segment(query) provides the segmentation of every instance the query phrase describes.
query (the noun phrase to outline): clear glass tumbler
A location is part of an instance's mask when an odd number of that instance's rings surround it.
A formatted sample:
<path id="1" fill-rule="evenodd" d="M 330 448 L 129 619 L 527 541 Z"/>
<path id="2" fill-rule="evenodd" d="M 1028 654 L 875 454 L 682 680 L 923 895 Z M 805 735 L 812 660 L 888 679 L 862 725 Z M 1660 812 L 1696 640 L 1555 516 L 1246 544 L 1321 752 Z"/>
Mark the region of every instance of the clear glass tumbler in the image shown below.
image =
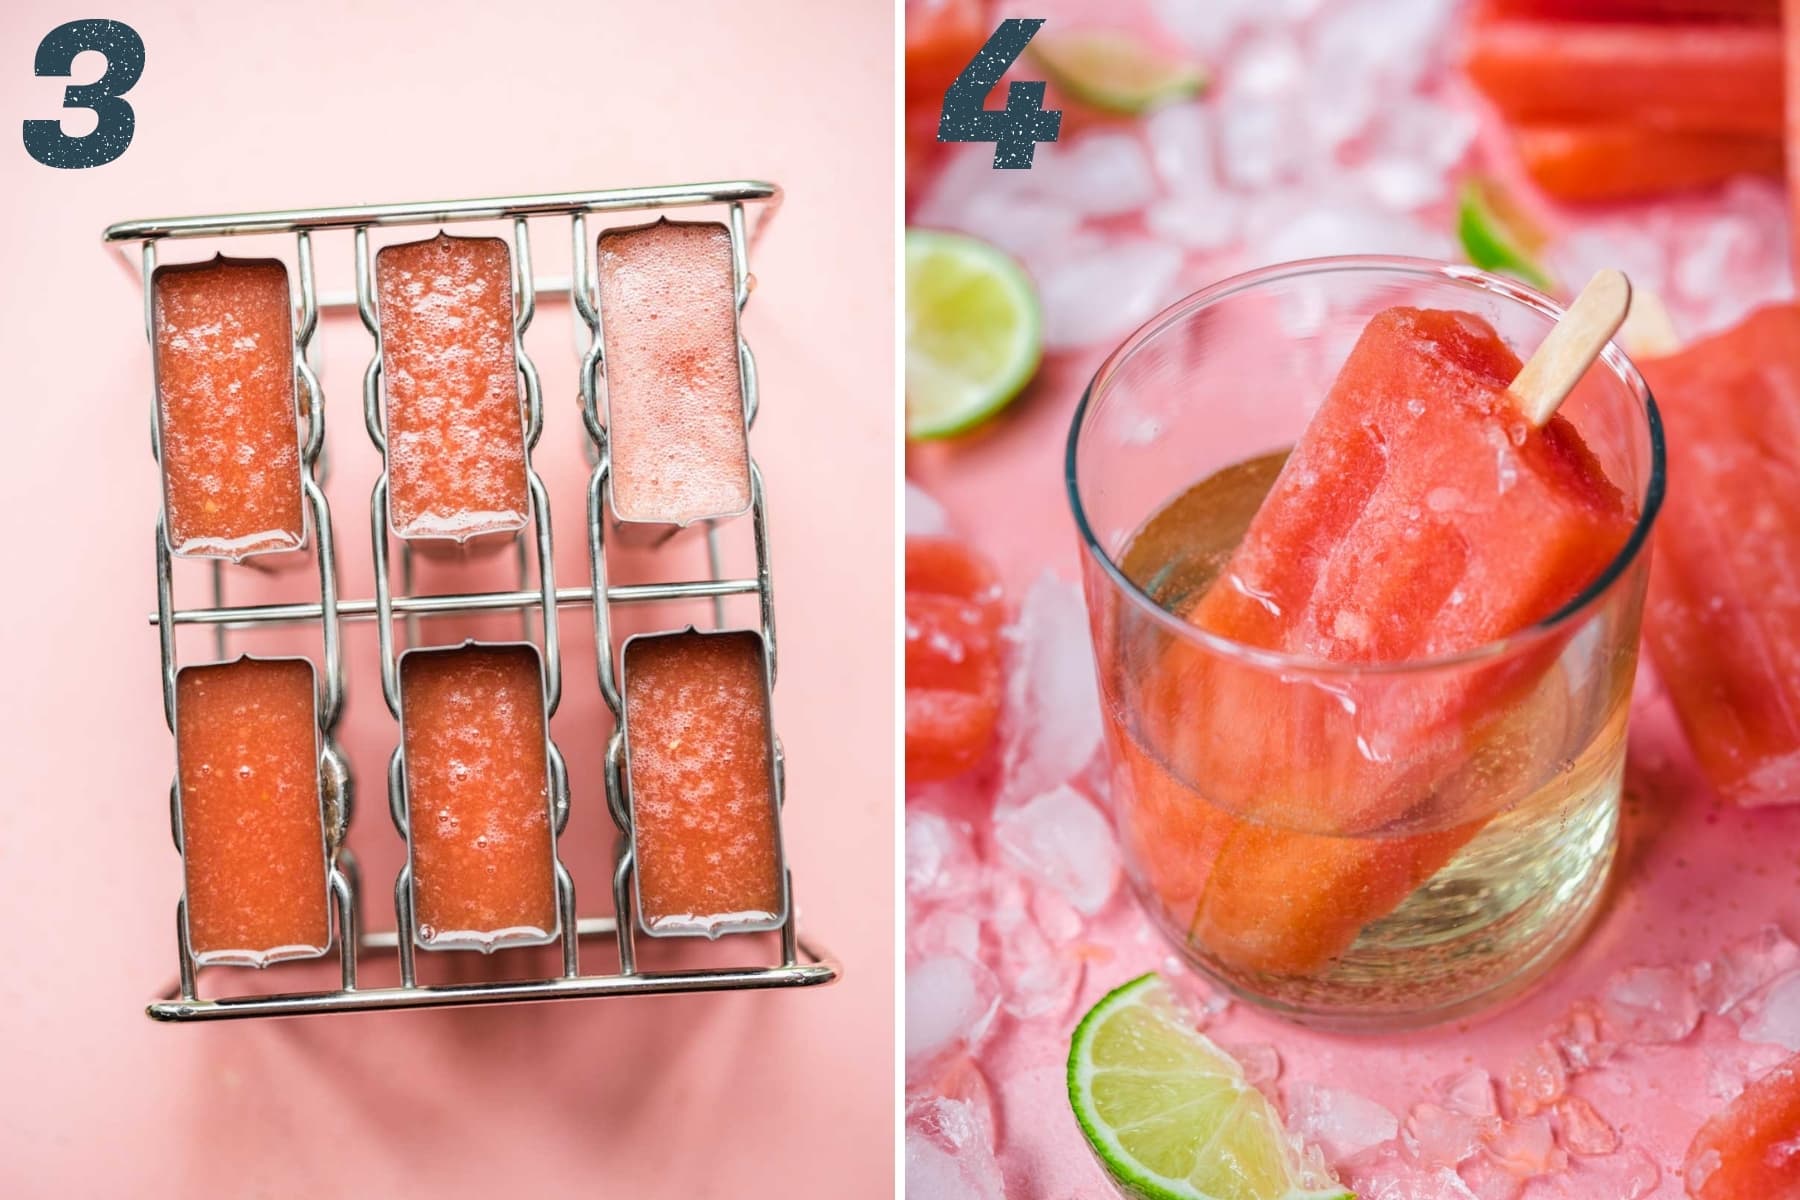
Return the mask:
<path id="1" fill-rule="evenodd" d="M 1458 655 L 1364 666 L 1304 659 L 1247 646 L 1201 630 L 1178 616 L 1216 578 L 1369 318 L 1393 304 L 1468 311 L 1484 318 L 1525 358 L 1562 312 L 1552 300 L 1515 282 L 1469 268 L 1401 258 L 1334 258 L 1280 265 L 1223 281 L 1172 306 L 1130 337 L 1099 369 L 1075 414 L 1066 458 L 1068 492 L 1084 550 L 1084 581 L 1108 733 L 1114 815 L 1130 879 L 1147 913 L 1192 964 L 1239 995 L 1304 1023 L 1338 1029 L 1390 1029 L 1436 1022 L 1492 1005 L 1522 990 L 1578 939 L 1601 896 L 1615 849 L 1627 721 L 1649 563 L 1649 533 L 1663 490 L 1663 450 L 1657 413 L 1645 383 L 1623 353 L 1611 345 L 1562 408 L 1637 512 L 1635 528 L 1615 561 L 1574 600 L 1538 625 Z"/>

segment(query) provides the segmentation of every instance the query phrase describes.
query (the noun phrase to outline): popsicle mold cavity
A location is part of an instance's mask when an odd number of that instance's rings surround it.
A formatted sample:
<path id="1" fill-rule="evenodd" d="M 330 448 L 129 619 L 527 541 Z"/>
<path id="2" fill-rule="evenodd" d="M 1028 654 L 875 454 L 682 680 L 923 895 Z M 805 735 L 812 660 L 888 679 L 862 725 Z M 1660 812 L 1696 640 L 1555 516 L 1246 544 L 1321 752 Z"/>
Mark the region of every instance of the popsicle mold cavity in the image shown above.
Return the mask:
<path id="1" fill-rule="evenodd" d="M 399 664 L 404 764 L 416 944 L 428 948 L 466 947 L 489 950 L 504 944 L 536 944 L 555 938 L 558 929 L 545 704 L 541 659 L 530 644 L 466 644 L 456 648 L 407 651 Z"/>
<path id="2" fill-rule="evenodd" d="M 723 224 L 659 221 L 647 225 L 604 231 L 598 239 L 598 281 L 604 345 L 611 502 L 615 516 L 624 522 L 680 525 L 744 513 L 751 503 L 748 443 L 739 359 L 737 313 L 730 233 Z"/>
<path id="3" fill-rule="evenodd" d="M 726 932 L 778 928 L 786 919 L 787 896 L 779 833 L 766 646 L 757 632 L 701 633 L 691 630 L 629 638 L 622 652 L 628 779 L 640 921 L 651 935 L 701 934 L 712 938 Z"/>
<path id="4" fill-rule="evenodd" d="M 386 426 L 390 522 L 396 535 L 405 539 L 444 539 L 461 542 L 480 535 L 515 532 L 525 526 L 529 510 L 524 421 L 515 353 L 511 260 L 508 245 L 499 238 L 462 238 L 441 234 L 431 239 L 386 247 L 376 255 L 376 279 Z"/>
<path id="5" fill-rule="evenodd" d="M 176 682 L 177 757 L 188 945 L 196 963 L 263 966 L 284 959 L 321 956 L 330 944 L 327 873 L 313 667 L 307 660 L 243 658 L 227 663 L 182 668 Z"/>
<path id="6" fill-rule="evenodd" d="M 168 545 L 176 555 L 237 559 L 300 547 L 305 532 L 291 306 L 286 268 L 280 261 L 219 258 L 205 263 L 158 266 L 152 277 L 152 325 L 158 425 Z"/>

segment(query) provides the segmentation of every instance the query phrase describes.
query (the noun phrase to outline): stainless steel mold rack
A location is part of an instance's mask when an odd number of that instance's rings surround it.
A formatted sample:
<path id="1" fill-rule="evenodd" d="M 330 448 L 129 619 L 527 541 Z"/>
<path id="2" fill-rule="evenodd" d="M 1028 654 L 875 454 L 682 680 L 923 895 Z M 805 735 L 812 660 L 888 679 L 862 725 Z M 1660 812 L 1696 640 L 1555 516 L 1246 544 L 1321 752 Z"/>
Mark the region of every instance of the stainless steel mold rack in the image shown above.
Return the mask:
<path id="1" fill-rule="evenodd" d="M 518 1002 L 616 995 L 803 987 L 833 982 L 841 971 L 831 956 L 798 937 L 792 894 L 779 936 L 779 961 L 766 966 L 639 971 L 633 933 L 632 849 L 622 729 L 616 728 L 605 755 L 605 804 L 620 834 L 611 881 L 616 917 L 578 917 L 573 878 L 556 862 L 561 973 L 534 980 L 418 985 L 407 871 L 395 881 L 396 931 L 368 931 L 357 865 L 346 844 L 355 781 L 334 736 L 342 706 L 344 681 L 340 622 L 377 620 L 384 696 L 395 719 L 400 715 L 393 618 L 519 611 L 542 653 L 546 714 L 557 709 L 563 674 L 555 611 L 562 606 L 591 606 L 597 638 L 597 682 L 616 723 L 621 715 L 609 611 L 612 605 L 711 598 L 716 624 L 724 625 L 724 596 L 755 594 L 773 679 L 776 647 L 763 477 L 751 461 L 755 577 L 723 578 L 716 521 L 705 524 L 709 579 L 609 586 L 606 581 L 603 496 L 610 462 L 597 396 L 605 366 L 588 215 L 705 206 L 726 208 L 738 311 L 749 296 L 748 250 L 780 202 L 780 188 L 764 182 L 736 182 L 140 220 L 114 224 L 103 233 L 143 288 L 146 331 L 154 346 L 151 281 L 163 240 L 292 233 L 297 294 L 293 354 L 297 385 L 305 393 L 302 491 L 316 542 L 318 600 L 228 607 L 223 602 L 223 563 L 212 563 L 212 605 L 177 609 L 162 511 L 156 527 L 157 611 L 148 618 L 159 630 L 165 719 L 174 729 L 177 626 L 212 625 L 222 660 L 227 629 L 318 622 L 322 636 L 317 716 L 339 986 L 330 990 L 201 998 L 182 900 L 177 907 L 179 983 L 146 1010 L 154 1019 L 183 1021 Z M 379 324 L 372 288 L 371 228 L 510 220 L 515 352 L 526 412 L 526 460 L 532 520 L 520 543 L 518 589 L 415 596 L 409 549 L 402 548 L 402 590 L 390 585 L 385 467 L 369 498 L 376 595 L 367 599 L 339 599 L 331 511 L 320 480 L 326 401 L 315 370 L 314 339 L 321 310 L 356 309 L 376 343 L 363 377 L 363 413 L 368 436 L 385 452 L 381 406 Z M 544 426 L 539 378 L 522 342 L 540 296 L 566 296 L 580 322 L 571 329 L 580 358 L 581 409 L 593 460 L 586 510 L 591 575 L 588 587 L 556 586 L 549 498 L 529 459 Z M 353 295 L 319 295 L 314 283 L 312 234 L 331 229 L 353 233 L 356 289 Z M 569 279 L 538 278 L 532 272 L 529 221 L 568 218 L 575 265 Z M 397 954 L 400 986 L 359 988 L 359 958 L 389 952 Z M 571 809 L 567 773 L 553 743 L 549 748 L 553 828 L 560 835 Z M 388 771 L 390 810 L 398 833 L 406 837 L 403 763 L 397 746 Z M 746 425 L 759 407 L 754 358 L 740 333 L 738 349 Z M 583 974 L 578 942 L 612 940 L 617 970 Z M 177 850 L 181 848 L 179 780 L 171 789 L 171 818 Z M 779 805 L 786 776 L 777 740 L 775 800 Z"/>

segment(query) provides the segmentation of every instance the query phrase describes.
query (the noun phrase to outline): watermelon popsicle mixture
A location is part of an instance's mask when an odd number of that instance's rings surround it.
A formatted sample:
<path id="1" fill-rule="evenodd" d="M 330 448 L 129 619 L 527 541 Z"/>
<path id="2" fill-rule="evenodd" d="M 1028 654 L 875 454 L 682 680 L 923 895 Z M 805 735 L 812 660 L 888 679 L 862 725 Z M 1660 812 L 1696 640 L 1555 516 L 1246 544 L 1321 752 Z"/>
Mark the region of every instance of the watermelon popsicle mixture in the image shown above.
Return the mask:
<path id="1" fill-rule="evenodd" d="M 1629 540 L 1636 514 L 1570 423 L 1560 415 L 1535 428 L 1507 390 L 1521 364 L 1488 323 L 1470 313 L 1394 307 L 1373 317 L 1217 581 L 1181 616 L 1198 628 L 1244 646 L 1324 664 L 1396 664 L 1455 655 L 1527 628 L 1556 612 L 1601 575 Z M 1181 846 L 1179 902 L 1194 905 L 1190 936 L 1240 969 L 1301 975 L 1319 969 L 1447 861 L 1484 823 L 1478 796 L 1454 819 L 1435 819 L 1459 772 L 1491 740 L 1506 739 L 1506 780 L 1484 773 L 1461 789 L 1506 795 L 1553 768 L 1538 742 L 1541 724 L 1558 716 L 1534 690 L 1559 650 L 1555 637 L 1523 654 L 1396 689 L 1354 680 L 1322 690 L 1175 641 L 1151 673 L 1145 720 L 1174 774 L 1203 792 L 1160 805 L 1140 842 L 1152 881 L 1166 861 L 1158 846 Z M 1126 799 L 1122 824 L 1131 829 L 1134 801 Z"/>
<path id="2" fill-rule="evenodd" d="M 786 889 L 778 828 L 774 754 L 765 643 L 757 632 L 702 633 L 690 631 L 632 637 L 622 654 L 628 777 L 639 910 L 644 929 L 654 935 L 716 935 L 732 931 L 776 928 L 786 917 Z"/>
<path id="3" fill-rule="evenodd" d="M 513 533 L 525 526 L 529 509 L 523 422 L 515 357 L 511 263 L 508 245 L 499 238 L 463 238 L 440 234 L 432 239 L 387 247 L 378 252 L 376 265 L 391 525 L 400 538 L 463 541 L 483 535 Z"/>

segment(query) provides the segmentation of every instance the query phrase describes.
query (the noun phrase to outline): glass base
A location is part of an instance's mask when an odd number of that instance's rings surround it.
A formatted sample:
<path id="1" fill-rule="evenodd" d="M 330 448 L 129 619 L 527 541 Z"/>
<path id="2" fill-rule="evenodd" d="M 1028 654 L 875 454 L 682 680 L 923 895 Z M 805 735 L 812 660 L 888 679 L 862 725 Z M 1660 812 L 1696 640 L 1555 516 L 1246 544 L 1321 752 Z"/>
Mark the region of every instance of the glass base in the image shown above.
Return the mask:
<path id="1" fill-rule="evenodd" d="M 1205 977 L 1241 999 L 1308 1027 L 1337 1032 L 1376 1033 L 1419 1028 L 1489 1010 L 1518 997 L 1578 943 L 1597 912 L 1615 858 L 1623 763 L 1622 752 L 1599 777 L 1548 815 L 1533 804 L 1500 816 L 1392 913 L 1366 928 L 1348 950 L 1322 971 L 1301 977 L 1234 970 L 1162 920 L 1156 923 L 1184 959 Z M 1157 904 L 1145 902 L 1146 912 L 1158 913 Z"/>

